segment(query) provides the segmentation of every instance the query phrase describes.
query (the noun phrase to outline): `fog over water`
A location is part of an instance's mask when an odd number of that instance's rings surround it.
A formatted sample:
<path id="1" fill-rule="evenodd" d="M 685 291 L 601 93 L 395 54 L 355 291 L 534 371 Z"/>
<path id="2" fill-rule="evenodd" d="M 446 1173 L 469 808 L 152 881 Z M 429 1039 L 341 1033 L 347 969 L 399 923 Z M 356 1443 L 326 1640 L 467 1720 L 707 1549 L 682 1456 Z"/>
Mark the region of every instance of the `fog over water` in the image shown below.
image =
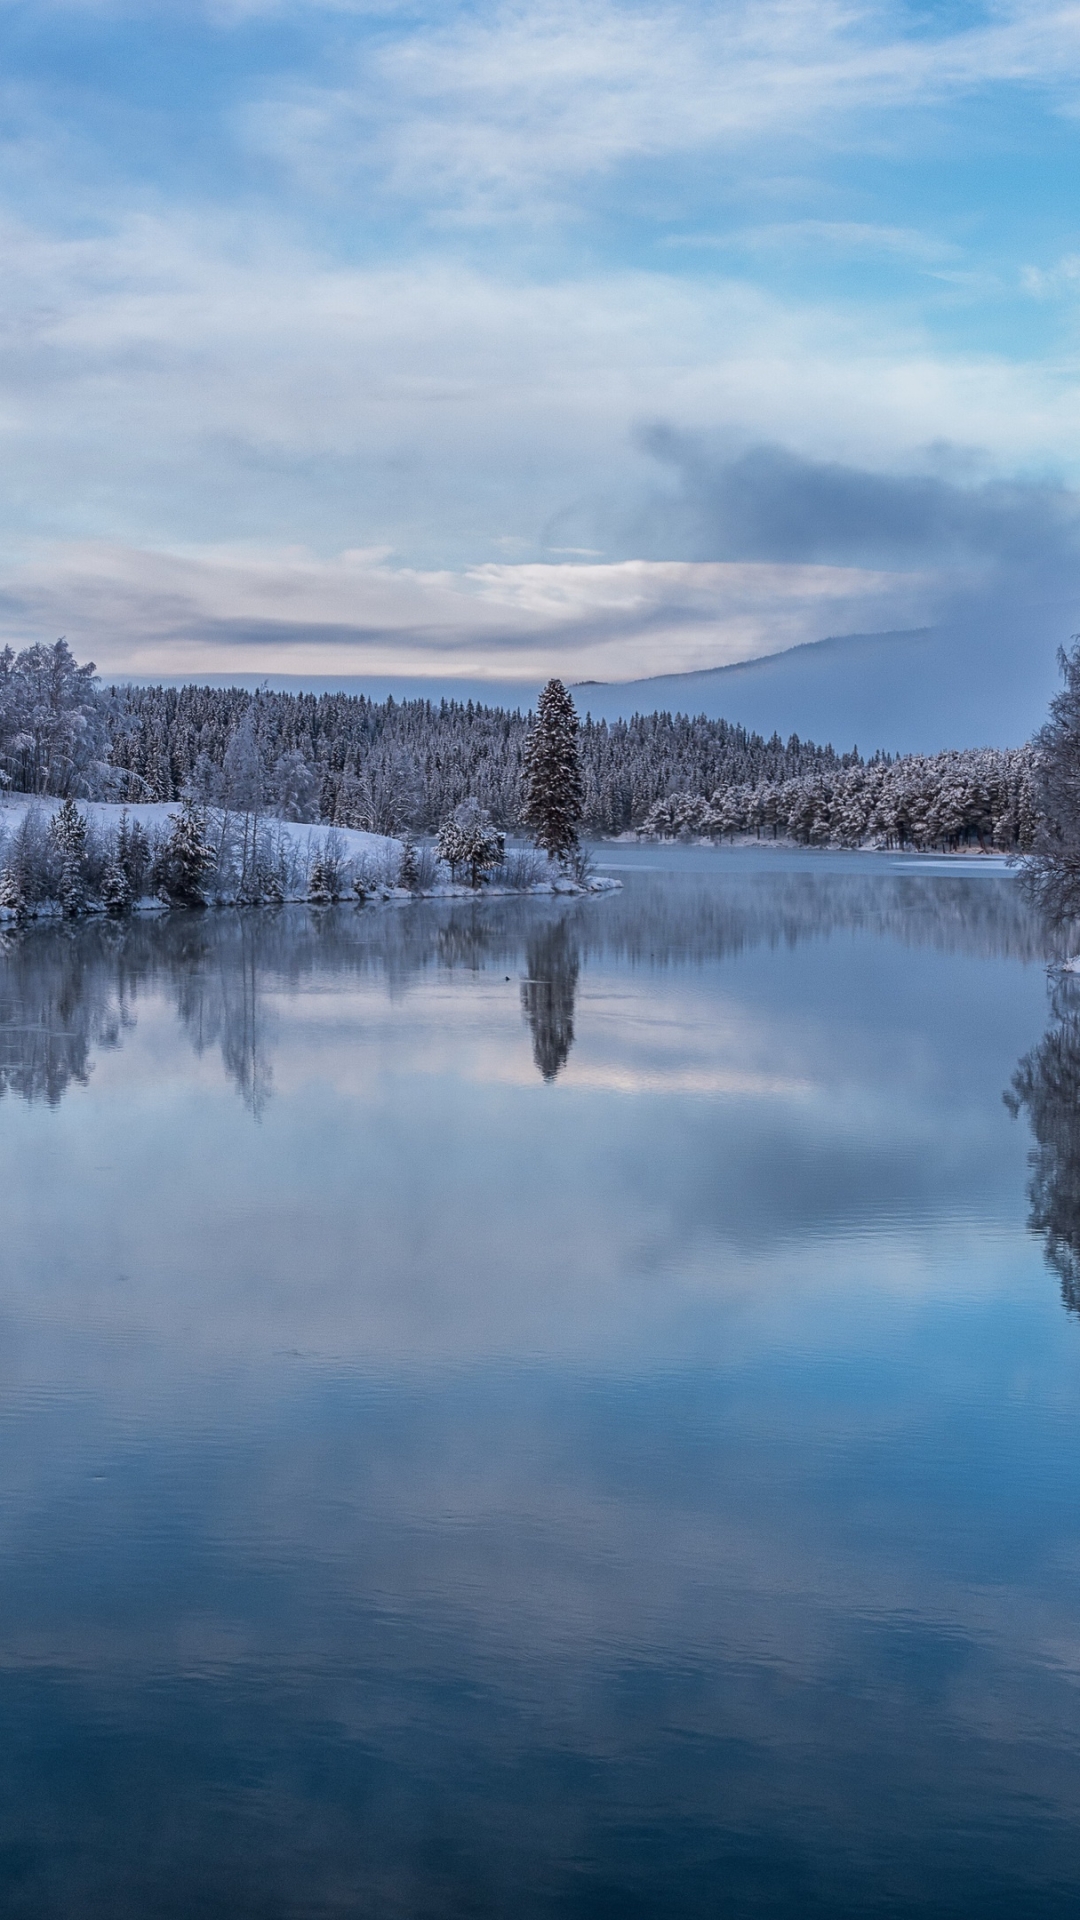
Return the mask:
<path id="1" fill-rule="evenodd" d="M 6 1912 L 22 1916 L 1066 1914 L 1080 1891 L 1076 1582 L 1080 1553 L 1075 1254 L 1080 1242 L 1074 1013 L 1045 966 L 1067 948 L 1031 921 L 1006 870 L 986 864 L 659 848 L 605 851 L 624 888 L 610 897 L 185 915 L 121 924 L 28 926 L 0 950 L 1 1711 L 0 1886 Z"/>

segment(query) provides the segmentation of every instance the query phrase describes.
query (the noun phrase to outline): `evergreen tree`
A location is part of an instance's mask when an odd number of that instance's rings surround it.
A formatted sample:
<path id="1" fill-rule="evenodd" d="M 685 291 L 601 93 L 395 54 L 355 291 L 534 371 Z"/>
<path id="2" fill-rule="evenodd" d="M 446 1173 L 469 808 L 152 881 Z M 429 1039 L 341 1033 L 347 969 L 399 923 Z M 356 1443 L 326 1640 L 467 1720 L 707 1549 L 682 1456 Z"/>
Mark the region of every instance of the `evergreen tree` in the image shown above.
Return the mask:
<path id="1" fill-rule="evenodd" d="M 179 812 L 171 816 L 171 830 L 161 849 L 156 866 L 156 876 L 160 889 L 171 904 L 192 907 L 206 906 L 204 886 L 207 875 L 216 863 L 216 855 L 207 840 L 205 813 L 192 796 L 183 798 Z"/>
<path id="2" fill-rule="evenodd" d="M 28 910 L 28 904 L 23 874 L 18 863 L 14 862 L 4 868 L 0 875 L 0 907 L 13 914 L 19 921 L 26 917 Z"/>
<path id="3" fill-rule="evenodd" d="M 51 838 L 60 856 L 59 897 L 65 917 L 75 917 L 85 912 L 87 907 L 84 867 L 88 833 L 86 815 L 80 814 L 72 798 L 64 798 L 51 823 Z"/>
<path id="4" fill-rule="evenodd" d="M 332 895 L 325 863 L 321 854 L 317 854 L 311 867 L 308 886 L 308 899 L 311 904 L 326 905 L 331 903 Z"/>
<path id="5" fill-rule="evenodd" d="M 436 843 L 436 859 L 449 867 L 452 883 L 456 882 L 458 867 L 464 863 L 466 856 L 465 835 L 456 817 L 452 816 L 440 825 Z"/>
<path id="6" fill-rule="evenodd" d="M 560 680 L 550 680 L 539 697 L 535 721 L 525 743 L 522 821 L 531 831 L 537 845 L 553 859 L 565 860 L 577 845 L 584 806 L 584 796 L 579 723 L 574 704 Z"/>
<path id="7" fill-rule="evenodd" d="M 132 900 L 131 887 L 124 865 L 117 856 L 108 862 L 102 881 L 101 898 L 107 914 L 118 917 L 130 912 Z"/>
<path id="8" fill-rule="evenodd" d="M 138 899 L 145 893 L 153 860 L 152 848 L 146 831 L 138 820 L 130 822 L 126 810 L 122 815 L 117 833 L 116 858 L 125 874 L 131 899 Z"/>
<path id="9" fill-rule="evenodd" d="M 411 832 L 406 831 L 403 841 L 403 849 L 397 885 L 411 892 L 417 892 L 420 884 L 420 871 L 416 845 Z"/>

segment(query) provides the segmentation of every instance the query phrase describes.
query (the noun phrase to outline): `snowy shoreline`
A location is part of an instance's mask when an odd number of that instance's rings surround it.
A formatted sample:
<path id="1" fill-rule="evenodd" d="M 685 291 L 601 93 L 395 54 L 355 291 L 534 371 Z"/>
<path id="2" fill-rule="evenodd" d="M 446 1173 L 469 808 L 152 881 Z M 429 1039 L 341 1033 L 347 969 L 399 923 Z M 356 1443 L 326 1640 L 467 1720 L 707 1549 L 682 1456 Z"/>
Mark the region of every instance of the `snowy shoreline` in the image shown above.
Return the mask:
<path id="1" fill-rule="evenodd" d="M 429 900 L 602 894 L 618 889 L 621 883 L 606 876 L 591 876 L 580 882 L 560 872 L 554 879 L 532 878 L 519 886 L 485 876 L 479 887 L 435 879 L 429 884 L 406 889 L 397 884 L 405 845 L 400 839 L 359 829 L 292 821 L 265 814 L 258 821 L 259 832 L 272 840 L 279 860 L 297 876 L 295 885 L 283 884 L 272 898 L 242 898 L 238 889 L 218 884 L 204 901 L 189 904 L 149 892 L 130 899 L 124 911 L 140 915 L 303 904 L 320 911 L 329 906 L 366 906 Z M 153 838 L 167 834 L 179 811 L 177 802 L 111 802 L 80 799 L 76 804 L 92 833 L 115 836 L 125 818 L 129 827 L 137 825 Z M 11 793 L 0 795 L 0 855 L 32 812 L 49 822 L 63 804 L 59 797 Z M 0 903 L 0 926 L 22 921 L 70 917 L 59 898 L 43 897 L 16 908 Z M 312 898 L 309 878 L 330 848 L 342 876 L 341 890 L 328 898 Z M 237 834 L 245 816 L 211 810 L 215 832 Z M 78 917 L 108 917 L 109 909 L 101 899 L 87 898 Z M 512 849 L 509 858 L 530 862 L 528 851 Z"/>

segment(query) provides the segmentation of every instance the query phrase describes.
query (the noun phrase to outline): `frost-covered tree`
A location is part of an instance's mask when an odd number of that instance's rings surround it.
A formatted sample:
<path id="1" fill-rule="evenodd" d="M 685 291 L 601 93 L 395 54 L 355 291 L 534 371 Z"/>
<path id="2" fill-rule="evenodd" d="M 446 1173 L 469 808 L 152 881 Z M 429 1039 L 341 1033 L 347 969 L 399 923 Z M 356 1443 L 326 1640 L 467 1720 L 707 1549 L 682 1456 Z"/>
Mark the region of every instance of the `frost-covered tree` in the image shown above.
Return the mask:
<path id="1" fill-rule="evenodd" d="M 561 681 L 552 678 L 540 694 L 535 721 L 526 740 L 523 757 L 523 791 L 522 820 L 536 842 L 552 859 L 565 860 L 577 845 L 584 808 L 584 792 L 579 723 L 573 701 Z"/>
<path id="2" fill-rule="evenodd" d="M 125 876 L 131 898 L 137 899 L 145 895 L 153 862 L 153 853 L 147 832 L 138 820 L 130 821 L 126 810 L 121 816 L 117 832 L 115 856 Z"/>
<path id="3" fill-rule="evenodd" d="M 1080 916 L 1080 636 L 1069 651 L 1059 651 L 1059 662 L 1065 684 L 1051 702 L 1049 719 L 1034 738 L 1034 809 L 1037 819 L 1030 852 L 1022 865 L 1021 876 L 1026 893 L 1051 920 L 1060 923 Z"/>
<path id="4" fill-rule="evenodd" d="M 98 692 L 94 664 L 78 665 L 63 639 L 50 646 L 37 644 L 16 655 L 9 647 L 0 653 L 0 784 L 36 794 L 93 794 L 103 786 L 109 741 L 104 701 Z"/>
<path id="5" fill-rule="evenodd" d="M 329 904 L 338 902 L 345 894 L 347 882 L 346 864 L 343 841 L 339 834 L 331 829 L 315 851 L 308 879 L 308 900 L 314 904 Z"/>
<path id="6" fill-rule="evenodd" d="M 123 916 L 131 910 L 132 902 L 131 886 L 123 862 L 115 856 L 107 863 L 102 881 L 101 900 L 106 912 L 113 917 Z"/>
<path id="7" fill-rule="evenodd" d="M 451 816 L 441 824 L 436 841 L 436 858 L 449 868 L 452 883 L 456 882 L 458 868 L 464 863 L 466 857 L 465 836 L 455 816 Z"/>
<path id="8" fill-rule="evenodd" d="M 478 890 L 484 876 L 502 863 L 505 852 L 505 837 L 492 823 L 488 811 L 473 797 L 457 808 L 451 819 L 443 823 L 439 833 L 436 849 L 437 857 L 448 865 L 454 879 L 460 866 L 468 869 L 471 887 Z"/>
<path id="9" fill-rule="evenodd" d="M 291 747 L 277 757 L 272 771 L 271 792 L 275 812 L 279 818 L 296 821 L 310 821 L 315 817 L 318 795 L 318 780 L 299 747 Z"/>
<path id="10" fill-rule="evenodd" d="M 29 906 L 24 874 L 19 864 L 13 860 L 0 871 L 0 907 L 20 920 L 26 916 Z"/>
<path id="11" fill-rule="evenodd" d="M 87 910 L 86 876 L 84 870 L 88 836 L 88 824 L 85 814 L 80 813 L 73 799 L 69 797 L 64 800 L 51 821 L 50 836 L 59 856 L 60 865 L 58 893 L 65 917 L 76 917 Z"/>
<path id="12" fill-rule="evenodd" d="M 398 877 L 398 886 L 411 892 L 416 892 L 420 885 L 420 867 L 415 840 L 407 829 L 403 838 L 402 853 Z"/>
<path id="13" fill-rule="evenodd" d="M 216 854 L 208 839 L 206 813 L 190 795 L 182 801 L 179 811 L 171 817 L 171 830 L 159 850 L 155 865 L 154 877 L 162 893 L 171 903 L 189 907 L 206 906 L 205 880 L 216 863 Z"/>

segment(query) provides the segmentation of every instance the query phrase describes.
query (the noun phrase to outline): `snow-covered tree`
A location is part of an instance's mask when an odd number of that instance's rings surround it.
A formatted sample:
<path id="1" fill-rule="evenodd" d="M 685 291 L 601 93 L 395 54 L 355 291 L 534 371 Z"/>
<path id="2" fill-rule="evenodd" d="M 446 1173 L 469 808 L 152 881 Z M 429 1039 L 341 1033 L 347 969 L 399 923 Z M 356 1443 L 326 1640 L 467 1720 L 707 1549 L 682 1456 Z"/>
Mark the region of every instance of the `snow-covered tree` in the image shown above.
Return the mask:
<path id="1" fill-rule="evenodd" d="M 346 865 L 342 837 L 332 829 L 316 849 L 309 874 L 308 899 L 314 904 L 329 904 L 338 902 L 345 894 L 347 882 Z"/>
<path id="2" fill-rule="evenodd" d="M 147 832 L 138 820 L 130 821 L 126 811 L 121 814 L 117 835 L 115 856 L 125 875 L 131 897 L 138 900 L 146 891 L 153 862 L 153 853 Z"/>
<path id="3" fill-rule="evenodd" d="M 1058 657 L 1065 685 L 1051 702 L 1049 719 L 1034 739 L 1033 790 L 1037 823 L 1029 855 L 1022 865 L 1022 880 L 1028 895 L 1056 923 L 1080 916 L 1080 639 L 1068 651 L 1062 650 Z"/>
<path id="4" fill-rule="evenodd" d="M 552 859 L 564 860 L 577 845 L 584 807 L 584 790 L 578 717 L 571 697 L 560 680 L 551 679 L 540 694 L 535 721 L 526 739 L 523 756 L 523 793 L 522 820 L 536 842 Z"/>
<path id="5" fill-rule="evenodd" d="M 108 739 L 104 702 L 97 688 L 94 664 L 78 665 L 63 639 L 50 646 L 37 644 L 16 655 L 9 647 L 0 651 L 0 767 L 4 785 L 39 794 L 92 794 L 100 789 L 105 776 Z"/>
<path id="6" fill-rule="evenodd" d="M 473 888 L 479 888 L 483 877 L 503 861 L 505 850 L 505 837 L 492 823 L 487 810 L 473 797 L 455 810 L 455 814 L 440 827 L 436 848 L 437 858 L 448 865 L 454 880 L 459 867 L 467 867 Z"/>
<path id="7" fill-rule="evenodd" d="M 416 845 L 411 833 L 407 829 L 403 838 L 402 852 L 397 885 L 411 892 L 416 892 L 420 885 L 420 867 Z"/>
<path id="8" fill-rule="evenodd" d="M 119 917 L 129 912 L 132 904 L 131 886 L 123 862 L 114 856 L 107 864 L 102 881 L 101 900 L 106 912 L 111 916 Z"/>
<path id="9" fill-rule="evenodd" d="M 60 866 L 58 893 L 65 917 L 76 917 L 87 910 L 86 876 L 84 870 L 88 833 L 87 817 L 80 813 L 72 797 L 67 797 L 52 818 L 50 836 L 59 854 Z"/>
<path id="10" fill-rule="evenodd" d="M 206 811 L 190 796 L 182 801 L 179 811 L 171 817 L 171 830 L 160 848 L 155 865 L 155 875 L 159 888 L 169 901 L 178 905 L 197 907 L 206 905 L 205 880 L 216 863 L 216 854 L 207 837 Z"/>

